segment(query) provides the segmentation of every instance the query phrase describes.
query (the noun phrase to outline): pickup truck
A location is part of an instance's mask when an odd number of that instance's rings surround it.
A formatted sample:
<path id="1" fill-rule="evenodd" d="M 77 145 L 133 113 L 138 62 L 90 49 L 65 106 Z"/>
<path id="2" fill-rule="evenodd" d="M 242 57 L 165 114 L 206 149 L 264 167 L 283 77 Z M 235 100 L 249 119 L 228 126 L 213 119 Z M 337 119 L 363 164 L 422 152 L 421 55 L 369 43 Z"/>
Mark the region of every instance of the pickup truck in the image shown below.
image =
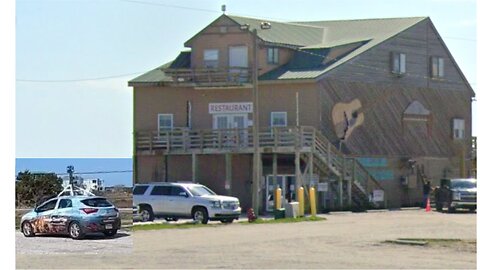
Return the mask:
<path id="1" fill-rule="evenodd" d="M 453 179 L 441 179 L 441 187 L 436 189 L 434 193 L 436 204 L 436 211 L 443 211 L 443 207 L 447 207 L 449 212 L 455 212 L 457 208 L 467 209 L 472 212 L 476 210 L 477 183 L 477 179 L 459 178 Z"/>

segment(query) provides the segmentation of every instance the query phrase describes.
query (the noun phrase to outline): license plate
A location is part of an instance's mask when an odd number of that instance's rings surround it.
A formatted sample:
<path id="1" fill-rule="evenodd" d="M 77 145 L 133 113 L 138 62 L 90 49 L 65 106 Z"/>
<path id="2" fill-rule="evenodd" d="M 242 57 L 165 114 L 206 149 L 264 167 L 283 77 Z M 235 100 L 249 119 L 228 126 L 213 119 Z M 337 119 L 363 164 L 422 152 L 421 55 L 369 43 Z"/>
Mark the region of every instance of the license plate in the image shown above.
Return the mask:
<path id="1" fill-rule="evenodd" d="M 105 229 L 113 229 L 113 225 L 111 224 L 106 224 L 105 227 Z"/>

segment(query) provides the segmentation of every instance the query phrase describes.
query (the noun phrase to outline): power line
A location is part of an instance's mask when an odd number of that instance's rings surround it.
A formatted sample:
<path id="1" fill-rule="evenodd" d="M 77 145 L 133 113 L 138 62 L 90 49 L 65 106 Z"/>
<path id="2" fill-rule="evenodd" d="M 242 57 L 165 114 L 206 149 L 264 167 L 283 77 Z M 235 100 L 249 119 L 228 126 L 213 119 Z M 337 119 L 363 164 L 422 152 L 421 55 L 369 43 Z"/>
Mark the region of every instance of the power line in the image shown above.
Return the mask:
<path id="1" fill-rule="evenodd" d="M 26 79 L 16 79 L 17 82 L 24 82 L 45 83 L 56 83 L 75 82 L 94 81 L 99 80 L 103 80 L 122 77 L 135 75 L 140 74 L 146 72 L 144 71 L 140 72 L 130 73 L 124 74 L 114 75 L 102 77 L 86 78 L 76 79 L 72 79 L 52 80 L 46 80 Z"/>
<path id="2" fill-rule="evenodd" d="M 213 10 L 207 9 L 197 8 L 182 6 L 167 4 L 159 3 L 155 2 L 151 2 L 136 0 L 120 0 L 118 1 L 133 3 L 147 5 L 159 6 L 164 7 L 168 7 L 173 8 L 190 10 L 206 12 L 215 13 L 220 13 L 220 11 L 218 10 Z"/>

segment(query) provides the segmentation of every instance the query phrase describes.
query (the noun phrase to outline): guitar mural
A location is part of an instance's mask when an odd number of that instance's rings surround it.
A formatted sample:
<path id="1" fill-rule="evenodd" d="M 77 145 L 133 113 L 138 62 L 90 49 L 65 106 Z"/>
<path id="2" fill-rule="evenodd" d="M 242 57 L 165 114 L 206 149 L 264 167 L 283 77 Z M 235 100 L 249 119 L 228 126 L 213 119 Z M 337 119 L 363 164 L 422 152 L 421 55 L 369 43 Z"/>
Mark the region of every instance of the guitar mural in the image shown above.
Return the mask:
<path id="1" fill-rule="evenodd" d="M 348 103 L 339 103 L 335 104 L 332 110 L 332 120 L 334 127 L 335 132 L 338 138 L 342 140 L 347 140 L 355 128 L 361 125 L 364 121 L 364 114 L 362 111 L 362 105 L 359 99 L 355 99 Z"/>

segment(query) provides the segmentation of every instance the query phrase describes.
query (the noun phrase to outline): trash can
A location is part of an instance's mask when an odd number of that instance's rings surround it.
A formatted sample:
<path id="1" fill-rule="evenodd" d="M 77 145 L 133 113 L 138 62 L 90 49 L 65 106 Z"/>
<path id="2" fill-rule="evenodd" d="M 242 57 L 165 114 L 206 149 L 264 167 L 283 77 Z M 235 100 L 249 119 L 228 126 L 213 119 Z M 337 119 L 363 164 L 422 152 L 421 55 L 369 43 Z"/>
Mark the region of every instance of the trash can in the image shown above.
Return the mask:
<path id="1" fill-rule="evenodd" d="M 297 218 L 299 213 L 299 203 L 297 202 L 291 202 L 287 204 L 285 210 L 285 217 L 288 218 Z"/>
<path id="2" fill-rule="evenodd" d="M 279 209 L 275 209 L 274 212 L 274 219 L 278 219 L 285 218 L 285 208 L 281 208 Z"/>

